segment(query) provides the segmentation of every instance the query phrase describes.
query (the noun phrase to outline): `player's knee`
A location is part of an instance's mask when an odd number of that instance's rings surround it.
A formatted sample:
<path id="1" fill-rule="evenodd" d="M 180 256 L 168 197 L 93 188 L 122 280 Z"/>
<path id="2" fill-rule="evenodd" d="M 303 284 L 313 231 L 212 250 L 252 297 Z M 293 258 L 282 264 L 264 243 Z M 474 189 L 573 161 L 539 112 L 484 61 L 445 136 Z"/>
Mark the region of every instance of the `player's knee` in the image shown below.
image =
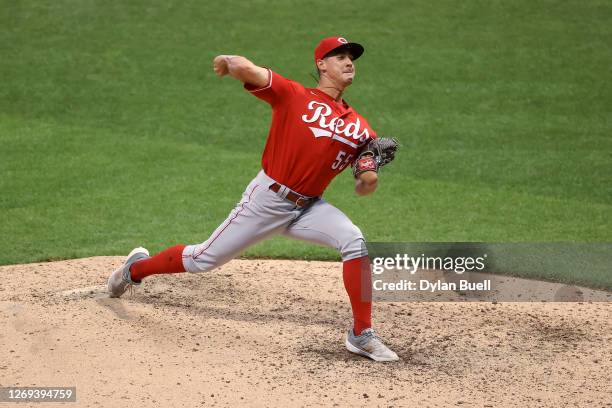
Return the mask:
<path id="1" fill-rule="evenodd" d="M 218 266 L 210 263 L 198 262 L 192 262 L 194 263 L 189 263 L 189 267 L 185 268 L 187 272 L 194 273 L 198 273 L 207 272 L 212 270 L 218 267 Z"/>
<path id="2" fill-rule="evenodd" d="M 221 260 L 217 257 L 210 256 L 210 254 L 205 252 L 200 249 L 200 245 L 193 245 L 186 247 L 183 253 L 183 265 L 186 271 L 192 273 L 208 272 L 220 266 L 229 260 Z"/>
<path id="3" fill-rule="evenodd" d="M 367 255 L 367 250 L 365 246 L 365 240 L 361 231 L 357 226 L 353 225 L 350 229 L 346 231 L 341 242 L 340 248 L 339 248 L 341 255 L 343 261 L 358 258 Z"/>

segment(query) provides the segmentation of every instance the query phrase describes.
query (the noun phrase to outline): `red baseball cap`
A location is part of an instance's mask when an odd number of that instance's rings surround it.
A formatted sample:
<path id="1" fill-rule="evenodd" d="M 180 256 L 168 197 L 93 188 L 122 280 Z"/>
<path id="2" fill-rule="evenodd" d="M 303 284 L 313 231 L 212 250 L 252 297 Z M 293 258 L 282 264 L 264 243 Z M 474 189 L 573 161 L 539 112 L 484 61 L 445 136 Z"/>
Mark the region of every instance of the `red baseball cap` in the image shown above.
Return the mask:
<path id="1" fill-rule="evenodd" d="M 343 37 L 329 37 L 322 40 L 321 41 L 316 48 L 314 54 L 315 62 L 320 59 L 324 58 L 326 54 L 341 47 L 349 51 L 353 57 L 353 60 L 355 60 L 361 56 L 364 51 L 364 47 L 357 43 L 353 43 L 348 41 Z"/>

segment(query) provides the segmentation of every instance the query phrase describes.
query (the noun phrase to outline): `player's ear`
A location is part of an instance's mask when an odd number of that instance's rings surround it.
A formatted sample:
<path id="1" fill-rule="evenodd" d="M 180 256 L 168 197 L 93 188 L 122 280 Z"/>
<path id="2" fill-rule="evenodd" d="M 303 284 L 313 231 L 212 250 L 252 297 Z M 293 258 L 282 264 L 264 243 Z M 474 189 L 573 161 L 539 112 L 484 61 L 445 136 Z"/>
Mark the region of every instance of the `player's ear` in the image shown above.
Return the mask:
<path id="1" fill-rule="evenodd" d="M 325 66 L 325 61 L 322 59 L 318 59 L 316 63 L 318 68 L 320 72 L 324 72 L 326 71 Z"/>

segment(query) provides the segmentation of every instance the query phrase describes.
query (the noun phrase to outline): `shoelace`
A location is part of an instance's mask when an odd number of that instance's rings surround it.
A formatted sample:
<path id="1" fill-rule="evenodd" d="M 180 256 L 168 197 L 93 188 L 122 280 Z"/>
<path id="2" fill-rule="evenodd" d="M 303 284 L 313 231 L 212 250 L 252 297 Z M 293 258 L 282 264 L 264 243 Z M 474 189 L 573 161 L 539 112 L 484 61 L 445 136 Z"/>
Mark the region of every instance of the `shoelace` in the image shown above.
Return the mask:
<path id="1" fill-rule="evenodd" d="M 369 339 L 370 339 L 370 342 L 374 342 L 376 348 L 378 348 L 382 347 L 386 348 L 383 341 L 382 340 L 373 330 L 371 330 L 364 333 L 361 335 L 364 336 Z"/>
<path id="2" fill-rule="evenodd" d="M 362 336 L 369 337 L 367 338 L 372 338 L 380 341 L 381 340 L 379 336 L 372 330 L 367 331 L 367 332 L 362 334 Z"/>

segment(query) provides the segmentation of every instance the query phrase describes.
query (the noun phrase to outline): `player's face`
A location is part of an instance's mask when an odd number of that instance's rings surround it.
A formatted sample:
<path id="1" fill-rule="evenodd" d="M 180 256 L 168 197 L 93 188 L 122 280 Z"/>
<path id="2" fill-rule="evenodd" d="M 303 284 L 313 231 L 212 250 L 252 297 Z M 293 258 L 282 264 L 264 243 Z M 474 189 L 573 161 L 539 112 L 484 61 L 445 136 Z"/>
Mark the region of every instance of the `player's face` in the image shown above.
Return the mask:
<path id="1" fill-rule="evenodd" d="M 324 74 L 328 76 L 329 79 L 338 84 L 345 87 L 352 83 L 355 75 L 355 67 L 352 59 L 352 55 L 346 51 L 322 59 L 324 63 L 321 68 L 325 70 Z"/>

